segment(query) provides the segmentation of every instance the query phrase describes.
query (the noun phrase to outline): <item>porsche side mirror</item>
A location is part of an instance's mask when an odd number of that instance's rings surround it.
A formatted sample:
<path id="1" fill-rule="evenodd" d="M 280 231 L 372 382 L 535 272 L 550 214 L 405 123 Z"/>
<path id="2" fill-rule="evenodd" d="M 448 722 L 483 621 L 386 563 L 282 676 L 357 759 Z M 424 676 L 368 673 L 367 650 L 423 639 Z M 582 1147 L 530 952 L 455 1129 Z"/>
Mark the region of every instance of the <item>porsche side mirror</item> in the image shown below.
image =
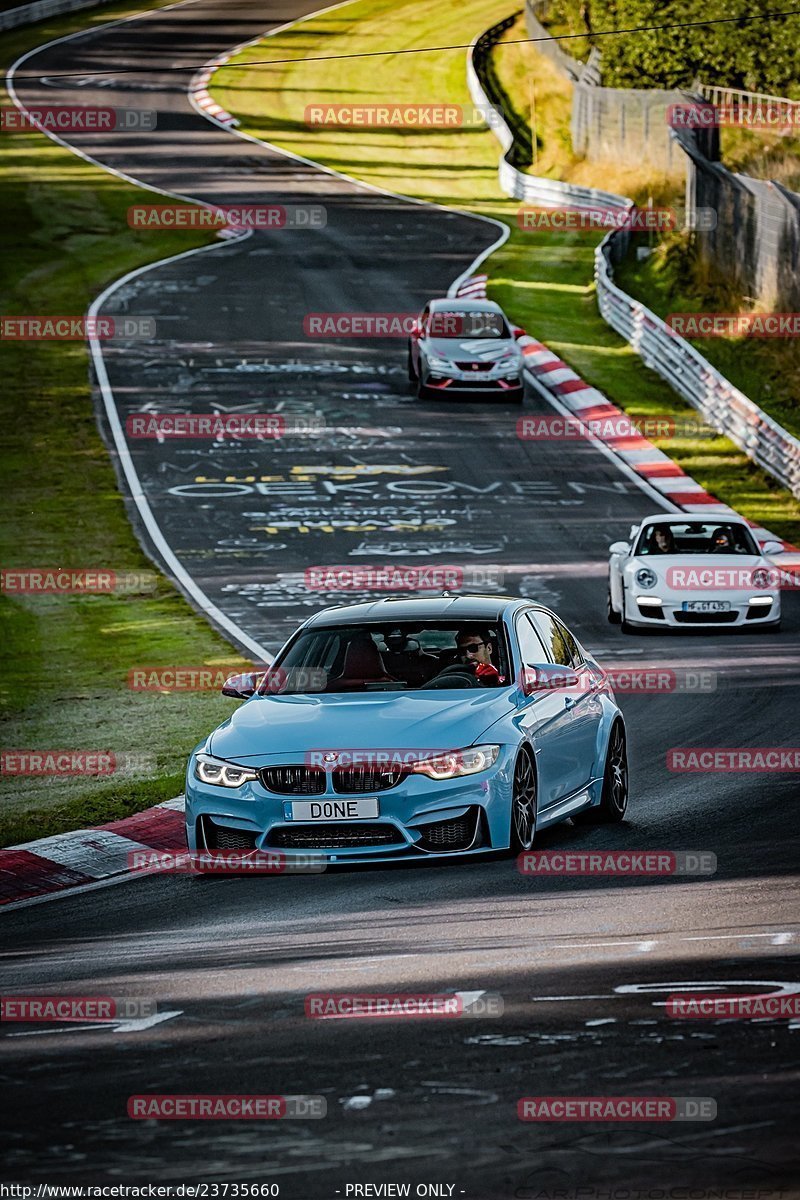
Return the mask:
<path id="1" fill-rule="evenodd" d="M 783 553 L 784 551 L 784 547 L 782 543 L 774 540 L 769 540 L 760 547 L 761 553 L 768 556 Z"/>
<path id="2" fill-rule="evenodd" d="M 577 690 L 579 686 L 579 679 L 577 673 L 570 667 L 560 665 L 539 663 L 526 665 L 522 674 L 522 691 L 527 697 L 539 691 Z"/>
<path id="3" fill-rule="evenodd" d="M 611 544 L 609 548 L 609 554 L 626 555 L 630 552 L 630 544 L 623 541 L 618 541 Z"/>

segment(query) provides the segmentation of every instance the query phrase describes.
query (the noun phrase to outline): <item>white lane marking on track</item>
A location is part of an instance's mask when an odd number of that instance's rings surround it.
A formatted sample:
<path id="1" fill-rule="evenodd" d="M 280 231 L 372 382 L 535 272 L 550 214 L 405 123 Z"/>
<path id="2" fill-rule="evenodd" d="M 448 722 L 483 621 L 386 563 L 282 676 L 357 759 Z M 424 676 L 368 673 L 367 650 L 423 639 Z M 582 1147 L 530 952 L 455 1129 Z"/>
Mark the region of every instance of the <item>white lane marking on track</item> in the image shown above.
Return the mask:
<path id="1" fill-rule="evenodd" d="M 587 429 L 586 440 L 590 443 L 643 491 L 661 507 L 670 512 L 685 512 L 682 508 L 671 501 L 663 494 L 655 488 L 642 476 L 638 474 L 608 446 Z M 525 375 L 538 393 L 544 399 L 563 416 L 569 417 L 573 415 L 569 409 L 559 402 L 557 398 L 546 389 L 533 374 L 526 370 Z"/>
<path id="2" fill-rule="evenodd" d="M 104 361 L 101 344 L 96 337 L 90 337 L 90 347 L 106 413 L 123 470 L 133 499 L 148 532 L 159 553 L 185 591 L 191 596 L 206 615 L 261 661 L 269 664 L 274 658 L 264 647 L 215 605 L 211 601 L 180 562 L 167 542 L 145 496 L 127 444 Z M 132 279 L 169 263 L 192 255 L 220 249 L 221 245 L 211 245 L 184 252 L 134 270 L 110 285 L 90 304 L 89 317 L 95 317 L 109 296 Z"/>
<path id="3" fill-rule="evenodd" d="M 165 563 L 183 588 L 194 600 L 202 611 L 261 661 L 269 663 L 273 658 L 263 647 L 213 604 L 191 577 L 167 544 L 144 493 L 122 430 L 102 354 L 102 348 L 96 338 L 89 338 L 89 344 L 114 441 L 131 495 L 147 531 Z M 158 10 L 150 10 L 51 40 L 27 52 L 13 63 L 6 75 L 6 86 L 13 103 L 22 112 L 29 111 L 17 95 L 14 80 L 17 71 L 29 58 L 53 46 L 163 12 L 200 2 L 198 0 L 181 0 Z M 159 188 L 127 174 L 96 159 L 49 130 L 40 130 L 55 142 L 90 163 L 130 184 L 158 194 L 192 203 L 213 210 L 215 206 L 193 197 Z M 224 248 L 224 241 L 173 255 L 130 272 L 107 287 L 90 306 L 87 314 L 92 317 L 112 293 L 137 276 L 182 258 Z M 252 234 L 248 231 L 236 240 L 243 241 Z"/>
<path id="4" fill-rule="evenodd" d="M 116 1033 L 131 1032 L 139 1032 L 181 1015 L 184 1010 L 175 1010 L 152 1014 L 151 1016 L 126 1020 L 105 1022 L 87 1025 L 79 1024 L 71 1024 L 67 1027 L 51 1029 L 40 1029 L 15 1033 L 9 1033 L 6 1037 L 26 1037 L 83 1032 L 102 1029 Z"/>
<path id="5" fill-rule="evenodd" d="M 268 148 L 278 154 L 345 181 L 359 188 L 409 203 L 463 216 L 493 225 L 501 231 L 499 238 L 476 257 L 473 261 L 453 282 L 448 290 L 448 296 L 454 296 L 463 280 L 471 276 L 485 260 L 510 237 L 510 226 L 497 219 L 396 192 L 358 179 L 352 176 L 234 128 L 211 115 L 195 101 L 194 80 L 210 71 L 203 86 L 208 87 L 212 76 L 220 67 L 211 60 L 202 67 L 190 83 L 187 91 L 188 99 L 197 114 L 228 133 L 256 145 Z M 226 53 L 230 59 L 248 47 L 326 13 L 335 11 L 356 2 L 356 0 L 341 0 L 341 2 L 318 10 L 264 32 L 256 37 L 234 47 Z"/>
<path id="6" fill-rule="evenodd" d="M 127 870 L 130 854 L 136 851 L 146 851 L 150 848 L 140 842 L 108 830 L 98 829 L 81 829 L 65 834 L 61 834 L 14 846 L 12 850 L 26 850 L 42 858 L 81 873 L 86 876 L 101 878 L 108 874 Z"/>
<path id="7" fill-rule="evenodd" d="M 209 617 L 265 663 L 271 662 L 273 656 L 216 607 L 194 581 L 169 547 L 144 494 L 123 433 L 103 357 L 102 346 L 96 338 L 90 338 L 90 347 L 113 437 L 131 494 L 146 528 L 159 552 L 183 588 Z M 225 131 L 252 143 L 270 148 L 277 154 L 298 161 L 364 189 L 411 203 L 455 213 L 491 224 L 502 230 L 500 237 L 476 258 L 451 286 L 449 295 L 453 293 L 460 281 L 474 271 L 480 263 L 510 236 L 510 227 L 494 219 L 402 195 L 356 179 L 234 129 L 205 112 L 194 100 L 191 80 L 187 87 L 187 97 L 196 113 Z M 117 25 L 154 15 L 152 10 L 87 30 L 81 30 L 38 46 L 16 60 L 7 73 L 6 85 L 14 104 L 22 111 L 28 111 L 17 96 L 13 81 L 18 68 L 29 58 L 50 47 L 91 33 L 95 34 Z M 96 160 L 50 131 L 43 131 L 55 141 L 79 156 L 125 181 L 163 195 L 192 202 L 213 209 L 213 205 L 193 197 L 160 189 Z M 95 316 L 101 306 L 117 289 L 138 276 L 184 257 L 221 248 L 220 244 L 212 244 L 169 257 L 135 270 L 109 285 L 91 305 L 88 315 Z M 248 45 L 317 16 L 346 6 L 356 0 L 345 0 L 264 33 L 242 45 Z M 200 1 L 181 0 L 176 4 L 167 6 L 159 12 Z M 251 235 L 249 230 L 239 241 Z"/>

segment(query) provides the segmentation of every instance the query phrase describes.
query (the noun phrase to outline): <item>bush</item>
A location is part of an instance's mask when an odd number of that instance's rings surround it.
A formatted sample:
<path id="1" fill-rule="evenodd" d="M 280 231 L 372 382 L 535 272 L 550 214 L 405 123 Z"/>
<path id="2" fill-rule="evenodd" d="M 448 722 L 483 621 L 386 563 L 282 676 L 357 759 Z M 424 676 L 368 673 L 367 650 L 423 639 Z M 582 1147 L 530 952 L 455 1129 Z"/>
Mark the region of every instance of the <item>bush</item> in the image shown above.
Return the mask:
<path id="1" fill-rule="evenodd" d="M 800 99 L 800 16 L 755 20 L 691 27 L 691 22 L 717 18 L 750 17 L 775 10 L 774 0 L 571 0 L 551 0 L 542 11 L 548 22 L 575 33 L 585 33 L 603 55 L 603 85 L 615 87 L 689 87 L 698 76 L 708 83 Z M 678 28 L 599 37 L 595 35 L 602 30 L 676 24 Z M 575 43 L 562 43 L 569 53 Z"/>

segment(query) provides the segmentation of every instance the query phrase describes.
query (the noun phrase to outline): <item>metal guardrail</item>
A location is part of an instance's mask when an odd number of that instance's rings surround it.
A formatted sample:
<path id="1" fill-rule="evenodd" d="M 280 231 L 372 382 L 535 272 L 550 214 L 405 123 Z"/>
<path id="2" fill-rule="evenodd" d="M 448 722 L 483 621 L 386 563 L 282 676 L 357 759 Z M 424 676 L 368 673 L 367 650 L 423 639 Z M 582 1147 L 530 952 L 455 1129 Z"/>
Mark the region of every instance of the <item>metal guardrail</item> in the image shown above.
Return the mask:
<path id="1" fill-rule="evenodd" d="M 0 30 L 6 30 L 34 23 L 50 17 L 68 13 L 77 10 L 101 5 L 110 2 L 110 0 L 34 0 L 34 2 L 11 9 L 0 13 Z"/>
<path id="2" fill-rule="evenodd" d="M 471 98 L 476 108 L 483 113 L 493 112 L 491 127 L 504 151 L 498 169 L 498 179 L 501 190 L 513 198 L 552 207 L 561 204 L 583 207 L 622 209 L 632 207 L 633 202 L 628 198 L 596 189 L 520 172 L 507 158 L 514 144 L 514 136 L 498 106 L 484 88 L 476 64 L 492 44 L 494 32 L 507 24 L 503 21 L 492 27 L 473 41 L 467 55 L 467 83 Z"/>
<path id="3" fill-rule="evenodd" d="M 779 131 L 782 123 L 787 127 L 796 129 L 800 134 L 800 102 L 782 97 L 746 91 L 734 88 L 711 85 L 698 80 L 693 88 L 705 99 L 717 107 L 729 110 L 734 110 L 741 115 L 744 127 L 753 119 L 758 120 L 759 113 L 770 113 L 770 121 Z M 775 119 L 777 113 L 781 119 Z"/>
<path id="4" fill-rule="evenodd" d="M 727 437 L 796 496 L 800 497 L 800 441 L 771 418 L 709 363 L 688 341 L 672 332 L 662 319 L 614 284 L 611 259 L 620 249 L 618 243 L 625 233 L 613 232 L 605 237 L 595 251 L 595 276 L 599 309 L 605 321 L 631 344 L 646 364 L 660 375 L 699 412 L 710 426 Z"/>
<path id="5" fill-rule="evenodd" d="M 614 230 L 605 237 L 595 251 L 595 277 L 599 310 L 605 321 L 635 349 L 647 366 L 656 371 L 689 403 L 700 412 L 708 424 L 729 439 L 796 496 L 800 497 L 800 441 L 789 433 L 713 367 L 688 341 L 671 331 L 663 320 L 614 284 L 612 262 L 623 258 L 630 234 L 625 230 Z M 507 159 L 513 144 L 513 135 L 482 85 L 474 57 L 477 46 L 487 47 L 495 26 L 473 42 L 467 54 L 467 82 L 473 104 L 483 111 L 496 110 L 491 126 L 503 149 L 497 177 L 503 191 L 511 197 L 547 206 L 566 204 L 576 207 L 633 208 L 632 199 L 611 193 L 526 174 L 515 168 Z"/>

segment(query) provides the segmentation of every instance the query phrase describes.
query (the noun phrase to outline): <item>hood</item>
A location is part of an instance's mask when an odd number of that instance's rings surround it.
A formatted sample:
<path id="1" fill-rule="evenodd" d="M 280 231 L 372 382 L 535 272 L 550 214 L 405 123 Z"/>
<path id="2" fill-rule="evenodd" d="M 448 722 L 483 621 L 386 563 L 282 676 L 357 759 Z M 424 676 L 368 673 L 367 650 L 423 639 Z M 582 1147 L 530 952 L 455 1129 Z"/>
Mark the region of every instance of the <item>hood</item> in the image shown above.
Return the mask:
<path id="1" fill-rule="evenodd" d="M 708 553 L 700 554 L 677 554 L 670 555 L 649 554 L 640 556 L 636 555 L 626 564 L 626 568 L 650 567 L 660 575 L 664 576 L 668 569 L 677 567 L 686 570 L 697 568 L 706 569 L 710 567 L 752 569 L 758 566 L 771 566 L 761 555 Z"/>
<path id="2" fill-rule="evenodd" d="M 425 349 L 448 360 L 466 360 L 484 362 L 491 362 L 511 352 L 520 357 L 522 352 L 514 339 L 464 338 L 428 338 L 425 342 Z"/>
<path id="3" fill-rule="evenodd" d="M 216 756 L 237 762 L 274 754 L 302 753 L 331 749 L 355 749 L 442 750 L 471 746 L 490 725 L 515 708 L 512 687 L 481 690 L 465 690 L 456 700 L 443 691 L 345 695 L 339 694 L 256 697 L 241 706 L 209 739 L 208 751 Z"/>

